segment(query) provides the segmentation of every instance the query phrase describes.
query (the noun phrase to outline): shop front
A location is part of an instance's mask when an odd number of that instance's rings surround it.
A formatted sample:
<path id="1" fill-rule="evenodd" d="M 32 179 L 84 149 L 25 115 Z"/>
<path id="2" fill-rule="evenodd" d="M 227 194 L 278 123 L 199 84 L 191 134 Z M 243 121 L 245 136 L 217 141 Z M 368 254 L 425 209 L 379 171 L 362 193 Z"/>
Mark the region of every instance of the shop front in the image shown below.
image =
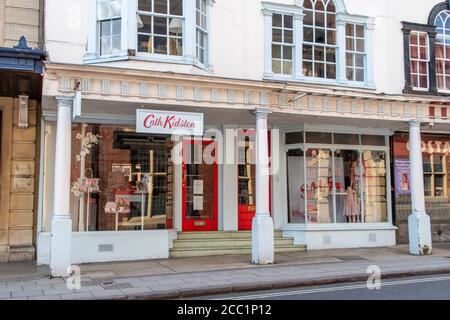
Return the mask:
<path id="1" fill-rule="evenodd" d="M 432 133 L 422 133 L 422 146 L 423 176 L 425 196 L 425 203 L 427 214 L 430 216 L 432 237 L 433 242 L 442 242 L 449 241 L 450 237 L 450 135 L 446 134 Z M 408 234 L 407 221 L 408 217 L 411 212 L 411 194 L 409 150 L 409 137 L 408 133 L 398 132 L 393 138 L 393 166 L 395 182 L 395 223 L 399 228 L 397 237 L 399 242 L 404 243 L 408 241 Z"/>
<path id="2" fill-rule="evenodd" d="M 367 92 L 352 95 L 331 91 L 324 93 L 295 85 L 289 89 L 278 83 L 243 82 L 227 79 L 212 79 L 186 75 L 177 80 L 165 74 L 150 75 L 135 69 L 125 76 L 117 70 L 86 67 L 81 71 L 65 65 L 49 65 L 44 96 L 41 139 L 40 188 L 37 255 L 39 264 L 51 264 L 51 256 L 64 258 L 60 264 L 169 258 L 182 237 L 186 246 L 202 242 L 209 256 L 217 252 L 217 248 L 206 248 L 209 239 L 199 239 L 198 234 L 220 233 L 216 245 L 234 241 L 231 233 L 242 231 L 246 236 L 246 248 L 226 248 L 227 252 L 250 253 L 256 243 L 267 247 L 272 256 L 278 243 L 289 240 L 289 250 L 301 245 L 309 250 L 393 246 L 396 242 L 396 227 L 393 223 L 392 177 L 398 173 L 392 169 L 391 141 L 395 131 L 409 126 L 419 137 L 418 122 L 411 117 L 424 117 L 425 105 L 407 103 L 399 98 L 383 97 Z M 440 178 L 435 175 L 433 183 L 436 195 L 443 191 Z M 270 232 L 266 234 L 255 232 L 255 223 L 259 220 Z M 60 253 L 57 244 L 67 245 Z M 273 256 L 263 260 L 273 263 Z M 59 240 L 52 235 L 65 235 Z M 418 152 L 411 152 L 416 161 Z M 271 163 L 269 173 L 265 162 Z M 188 237 L 195 233 L 194 241 Z M 405 153 L 406 160 L 412 155 Z"/>
<path id="3" fill-rule="evenodd" d="M 251 230 L 253 217 L 256 213 L 256 173 L 255 156 L 256 130 L 241 129 L 249 126 L 255 115 L 248 111 L 242 111 L 248 124 L 225 130 L 224 126 L 211 124 L 204 120 L 206 114 L 210 120 L 213 115 L 205 109 L 200 112 L 186 112 L 163 106 L 160 110 L 131 106 L 128 111 L 130 116 L 118 116 L 106 111 L 101 114 L 84 113 L 80 116 L 72 116 L 70 123 L 70 165 L 64 170 L 70 170 L 70 216 L 72 236 L 71 263 L 138 260 L 168 258 L 174 241 L 180 232 L 235 231 Z M 56 115 L 50 108 L 43 114 L 42 149 L 42 192 L 38 241 L 38 264 L 49 264 L 51 257 L 51 234 L 54 221 L 56 184 L 58 123 Z M 83 99 L 83 110 L 88 110 L 90 104 L 100 110 L 100 103 Z M 63 101 L 73 102 L 73 97 L 55 99 L 59 109 Z M 224 153 L 235 154 L 224 164 Z"/>
<path id="4" fill-rule="evenodd" d="M 313 126 L 305 124 L 303 128 L 285 132 L 281 164 L 285 166 L 285 190 L 287 197 L 285 213 L 284 235 L 295 237 L 297 242 L 306 244 L 308 249 L 347 248 L 395 245 L 395 229 L 392 224 L 390 199 L 389 130 L 372 131 L 353 128 L 342 128 L 330 131 L 329 126 Z"/>

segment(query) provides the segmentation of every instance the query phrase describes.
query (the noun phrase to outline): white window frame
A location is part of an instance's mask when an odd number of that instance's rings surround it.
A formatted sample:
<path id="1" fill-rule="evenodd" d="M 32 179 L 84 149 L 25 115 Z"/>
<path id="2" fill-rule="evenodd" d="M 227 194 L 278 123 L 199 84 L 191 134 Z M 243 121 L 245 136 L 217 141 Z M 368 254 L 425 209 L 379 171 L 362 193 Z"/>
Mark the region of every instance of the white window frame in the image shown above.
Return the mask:
<path id="1" fill-rule="evenodd" d="M 288 223 L 289 207 L 289 202 L 285 201 L 282 207 L 283 223 L 284 227 L 294 226 L 300 229 L 310 227 L 321 229 L 326 229 L 343 228 L 350 229 L 365 228 L 379 226 L 391 227 L 393 224 L 393 220 L 391 180 L 390 156 L 389 137 L 392 134 L 387 130 L 369 129 L 365 131 L 359 130 L 351 130 L 345 129 L 339 126 L 306 125 L 302 127 L 285 129 L 280 132 L 283 142 L 280 148 L 280 160 L 282 173 L 282 190 L 285 195 L 289 194 L 288 181 L 286 178 L 289 174 L 287 166 L 287 159 L 286 155 L 289 150 L 301 149 L 306 154 L 307 150 L 320 148 L 330 150 L 334 153 L 337 149 L 358 151 L 360 154 L 360 161 L 362 161 L 361 155 L 363 151 L 377 151 L 385 153 L 386 169 L 386 194 L 387 216 L 387 221 L 383 222 L 369 223 L 365 222 L 365 214 L 362 214 L 362 222 L 358 223 L 340 223 L 336 222 L 336 204 L 333 208 L 333 213 L 334 221 L 330 223 L 308 223 L 308 211 L 305 205 L 305 211 L 306 215 L 304 223 Z M 360 136 L 359 140 L 360 144 L 356 145 L 325 144 L 307 143 L 306 132 L 324 132 L 333 134 L 356 134 Z M 385 137 L 386 146 L 375 146 L 365 145 L 361 143 L 361 136 L 365 134 L 381 136 Z M 303 132 L 303 143 L 291 144 L 285 144 L 284 138 L 286 133 L 292 132 Z M 364 202 L 364 198 L 361 198 L 361 212 L 365 213 Z M 361 192 L 364 188 L 364 180 L 362 180 L 361 187 Z M 333 203 L 335 203 L 336 196 L 333 190 Z M 361 171 L 363 167 L 361 163 Z"/>
<path id="2" fill-rule="evenodd" d="M 285 76 L 293 76 L 294 72 L 294 57 L 295 53 L 294 36 L 293 37 L 294 31 L 294 27 L 290 28 L 285 27 L 285 20 L 287 16 L 292 17 L 292 25 L 293 23 L 293 15 L 286 14 L 282 14 L 274 13 L 281 16 L 281 20 L 282 26 L 280 27 L 276 27 L 272 25 L 272 33 L 274 29 L 281 30 L 281 38 L 282 36 L 281 42 L 275 41 L 272 35 L 272 50 L 274 46 L 280 46 L 280 58 L 274 58 L 272 55 L 272 72 L 275 74 Z M 273 72 L 273 60 L 279 60 L 280 64 L 280 73 Z M 288 61 L 292 62 L 291 63 L 291 73 L 284 73 L 284 62 Z M 292 43 L 285 42 L 285 34 L 286 30 L 292 32 Z M 284 51 L 286 47 L 291 48 L 291 59 L 284 59 Z M 273 20 L 273 14 L 272 17 Z"/>
<path id="3" fill-rule="evenodd" d="M 448 33 L 450 33 L 450 29 L 447 29 L 445 26 L 447 20 L 450 19 L 450 11 L 448 10 L 443 10 L 436 17 L 434 25 L 436 26 L 437 20 L 441 18 L 441 16 L 445 11 L 447 15 L 447 16 L 445 20 L 443 22 L 443 34 L 439 33 L 437 33 L 436 40 L 436 45 L 439 44 L 444 46 L 444 56 L 443 58 L 439 58 L 435 57 L 437 63 L 439 61 L 444 61 L 444 67 L 443 69 L 444 73 L 442 74 L 438 74 L 438 69 L 436 64 L 436 68 L 435 66 L 436 86 L 438 92 L 445 93 L 450 93 L 450 90 L 446 89 L 447 85 L 447 79 L 450 75 L 450 71 L 446 70 L 445 67 L 445 63 L 446 61 L 450 61 L 450 57 L 447 57 L 446 53 L 446 49 L 448 45 L 448 44 L 445 43 L 445 38 L 442 43 L 440 40 L 440 36 L 449 37 Z M 440 75 L 444 77 L 444 83 L 445 89 L 440 89 L 438 85 L 438 75 Z"/>
<path id="4" fill-rule="evenodd" d="M 428 34 L 429 33 L 417 31 L 412 30 L 409 36 L 409 51 L 410 63 L 411 67 L 410 68 L 411 86 L 413 90 L 418 91 L 429 91 L 430 87 L 430 74 L 429 70 L 430 58 L 430 44 Z M 412 65 L 413 63 L 417 64 L 417 73 L 415 76 L 420 84 L 420 69 L 419 65 L 421 62 L 425 62 L 427 66 L 426 74 L 427 78 L 427 87 L 425 88 L 413 86 L 413 82 L 412 80 L 413 76 L 412 69 Z M 419 35 L 425 35 L 426 39 L 426 55 L 427 55 L 426 59 L 420 59 L 420 48 L 421 46 L 419 42 Z M 416 34 L 418 38 L 417 42 L 413 45 L 417 47 L 419 58 L 413 58 L 412 55 L 411 45 L 412 46 L 411 38 L 413 34 Z"/>
<path id="5" fill-rule="evenodd" d="M 136 43 L 136 56 L 144 56 L 155 57 L 163 60 L 167 58 L 174 59 L 182 58 L 184 55 L 184 35 L 185 27 L 184 8 L 184 4 L 182 0 L 183 12 L 181 16 L 178 16 L 170 14 L 170 3 L 168 3 L 168 13 L 158 13 L 154 12 L 140 11 L 138 7 L 136 11 L 137 16 L 140 15 L 144 16 L 151 17 L 152 21 L 152 28 L 151 33 L 147 33 L 141 32 L 140 33 L 136 26 L 136 42 L 138 42 L 139 35 L 142 34 L 149 35 L 154 38 L 157 37 L 163 37 L 167 39 L 167 41 L 171 38 L 169 28 L 169 23 L 170 19 L 180 19 L 182 26 L 182 35 L 181 37 L 183 46 L 181 55 L 170 55 L 169 52 L 170 48 L 167 42 L 167 53 L 165 54 L 144 52 L 140 52 L 138 47 L 138 43 Z M 162 18 L 167 19 L 167 29 L 165 35 L 158 35 L 154 33 L 154 29 L 155 25 L 153 21 L 156 18 Z M 152 1 L 153 10 L 156 2 Z M 172 38 L 181 38 L 178 36 L 172 36 Z"/>
<path id="6" fill-rule="evenodd" d="M 303 74 L 303 19 L 305 15 L 303 8 L 303 0 L 296 0 L 294 5 L 290 5 L 268 2 L 263 2 L 263 6 L 262 10 L 264 19 L 265 49 L 264 71 L 263 78 L 267 80 L 286 80 L 303 83 L 311 83 L 342 86 L 348 86 L 372 89 L 375 88 L 373 68 L 373 41 L 374 19 L 366 16 L 354 15 L 347 14 L 344 2 L 343 0 L 334 0 L 336 11 L 336 39 L 337 43 L 336 62 L 336 79 L 331 79 L 307 77 Z M 293 15 L 294 19 L 294 68 L 293 76 L 280 75 L 272 73 L 272 54 L 271 50 L 272 40 L 272 18 L 273 14 L 284 14 Z M 365 47 L 366 53 L 364 82 L 355 82 L 346 80 L 345 41 L 345 26 L 347 23 L 364 25 L 365 29 Z"/>
<path id="7" fill-rule="evenodd" d="M 313 19 L 313 24 L 306 27 L 313 29 L 313 38 L 312 42 L 309 42 L 304 39 L 303 40 L 302 46 L 308 45 L 312 47 L 312 56 L 311 60 L 306 60 L 303 56 L 302 63 L 303 66 L 306 63 L 311 63 L 313 76 L 307 76 L 308 78 L 313 79 L 317 81 L 326 80 L 336 80 L 338 76 L 337 71 L 338 57 L 339 45 L 337 37 L 337 22 L 334 28 L 329 28 L 326 23 L 328 15 L 335 15 L 335 23 L 337 20 L 337 14 L 336 9 L 333 13 L 328 12 L 327 6 L 325 6 L 324 11 L 320 11 L 315 8 L 309 9 L 304 9 L 305 12 L 311 12 Z M 318 77 L 314 76 L 317 62 L 323 64 L 324 68 L 324 77 Z M 326 39 L 324 43 L 320 43 L 316 42 L 315 36 L 314 36 L 317 30 L 323 30 Z M 324 15 L 324 26 L 322 27 L 317 25 L 315 20 L 317 12 L 322 12 Z M 327 62 L 327 49 L 335 49 L 335 62 Z M 335 78 L 327 78 L 327 65 L 335 65 Z M 328 31 L 335 31 L 335 44 L 328 44 Z M 317 60 L 315 56 L 316 48 L 322 48 L 324 57 L 323 60 Z M 303 33 L 306 26 L 304 22 L 302 31 Z"/>
<path id="8" fill-rule="evenodd" d="M 108 38 L 111 43 L 111 49 L 113 45 L 113 23 L 111 22 L 119 20 L 121 24 L 122 22 L 122 14 L 114 16 L 110 16 L 102 18 L 98 18 L 98 7 L 100 2 L 106 2 L 106 1 L 110 2 L 113 0 L 95 0 L 96 4 L 96 25 L 98 37 L 97 38 L 97 51 L 99 56 L 112 56 L 116 55 L 120 53 L 120 49 L 119 48 L 119 53 L 112 53 L 112 52 L 104 54 L 102 52 L 102 38 L 103 40 L 102 33 L 101 35 L 102 30 L 101 26 L 103 22 L 109 21 L 111 23 L 110 28 L 110 35 L 105 37 Z M 120 34 L 120 39 L 122 39 L 122 31 Z M 120 5 L 122 9 L 122 1 L 120 1 Z"/>
<path id="9" fill-rule="evenodd" d="M 347 63 L 347 57 L 346 62 L 345 68 L 346 76 L 347 81 L 352 82 L 359 83 L 363 83 L 365 82 L 367 63 L 367 59 L 366 48 L 367 46 L 365 36 L 365 31 L 363 37 L 357 37 L 356 32 L 356 27 L 361 26 L 365 29 L 364 25 L 355 23 L 346 23 L 346 29 L 347 31 L 347 26 L 352 26 L 353 30 L 353 36 L 349 37 L 346 32 L 345 39 L 346 37 L 345 51 L 345 55 L 350 54 L 352 55 L 352 64 L 350 67 Z M 356 69 L 363 69 L 363 77 L 364 77 L 363 81 L 356 81 Z M 361 55 L 363 56 L 363 68 L 356 66 L 356 56 Z M 356 46 L 357 48 L 357 40 L 363 40 L 364 46 L 364 52 L 357 51 Z M 347 73 L 347 69 L 350 68 L 353 70 L 353 78 L 348 80 Z M 352 39 L 353 50 L 349 50 L 347 47 L 347 39 Z"/>
<path id="10" fill-rule="evenodd" d="M 138 7 L 138 0 L 122 0 L 122 5 L 121 52 L 117 54 L 100 56 L 98 48 L 99 36 L 97 18 L 97 0 L 89 0 L 89 19 L 87 49 L 83 61 L 86 64 L 92 64 L 116 61 L 134 60 L 180 64 L 191 64 L 208 72 L 212 72 L 212 68 L 210 56 L 210 51 L 211 41 L 207 41 L 206 59 L 206 63 L 201 65 L 196 56 L 196 0 L 183 0 L 183 18 L 184 23 L 183 36 L 183 56 L 175 56 L 160 54 L 139 53 L 137 49 L 138 39 L 137 21 Z M 210 16 L 211 8 L 215 2 L 214 0 L 207 0 L 207 28 L 209 33 L 210 27 Z"/>
<path id="11" fill-rule="evenodd" d="M 209 49 L 208 51 L 209 45 L 209 7 L 208 0 L 200 0 L 200 4 L 204 2 L 205 8 L 204 6 L 205 11 L 202 11 L 201 8 L 198 8 L 196 3 L 196 8 L 195 13 L 200 15 L 200 17 L 205 19 L 205 26 L 204 29 L 201 25 L 197 24 L 197 18 L 196 21 L 196 61 L 203 65 L 209 65 Z M 204 40 L 204 46 L 202 47 L 199 42 L 199 38 L 197 36 L 199 32 L 204 37 L 203 42 Z M 200 56 L 200 50 L 203 49 L 203 61 L 201 61 Z"/>

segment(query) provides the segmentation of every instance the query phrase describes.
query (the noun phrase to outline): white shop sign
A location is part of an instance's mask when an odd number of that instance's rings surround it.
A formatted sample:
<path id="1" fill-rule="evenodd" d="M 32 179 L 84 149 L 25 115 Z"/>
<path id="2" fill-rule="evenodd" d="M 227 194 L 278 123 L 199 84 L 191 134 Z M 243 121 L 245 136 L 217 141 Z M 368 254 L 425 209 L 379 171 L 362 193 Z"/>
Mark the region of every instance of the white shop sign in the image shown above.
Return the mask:
<path id="1" fill-rule="evenodd" d="M 150 110 L 138 109 L 136 117 L 136 131 L 140 133 L 165 134 L 172 135 L 172 134 L 185 135 L 202 136 L 204 129 L 204 118 L 203 114 L 199 113 L 175 112 Z"/>

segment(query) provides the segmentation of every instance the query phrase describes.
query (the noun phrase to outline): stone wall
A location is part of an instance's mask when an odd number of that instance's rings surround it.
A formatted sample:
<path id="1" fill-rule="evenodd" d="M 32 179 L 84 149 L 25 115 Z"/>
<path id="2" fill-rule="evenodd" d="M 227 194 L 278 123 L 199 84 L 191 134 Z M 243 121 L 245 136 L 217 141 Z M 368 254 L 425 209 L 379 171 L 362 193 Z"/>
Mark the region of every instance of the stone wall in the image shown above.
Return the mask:
<path id="1" fill-rule="evenodd" d="M 0 109 L 2 113 L 1 155 L 0 210 L 0 261 L 16 261 L 33 260 L 35 255 L 34 240 L 35 222 L 35 214 L 37 203 L 36 183 L 37 179 L 37 149 L 39 148 L 37 136 L 39 131 L 37 121 L 38 105 L 36 101 L 29 100 L 29 128 L 18 128 L 18 99 L 8 98 L 0 98 Z"/>
<path id="2" fill-rule="evenodd" d="M 0 47 L 11 47 L 16 45 L 21 36 L 25 36 L 28 42 L 28 46 L 35 48 L 39 47 L 40 37 L 39 35 L 40 31 L 39 24 L 40 26 L 40 0 L 0 0 Z"/>

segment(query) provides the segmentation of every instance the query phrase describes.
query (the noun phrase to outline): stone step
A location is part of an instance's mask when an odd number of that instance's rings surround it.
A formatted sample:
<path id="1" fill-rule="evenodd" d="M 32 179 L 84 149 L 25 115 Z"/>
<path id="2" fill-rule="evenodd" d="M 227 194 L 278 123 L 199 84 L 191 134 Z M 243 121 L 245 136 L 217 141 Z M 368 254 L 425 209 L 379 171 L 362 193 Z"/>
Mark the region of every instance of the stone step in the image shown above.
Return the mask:
<path id="1" fill-rule="evenodd" d="M 251 238 L 252 234 L 251 231 L 220 231 L 218 232 L 182 232 L 178 233 L 177 239 L 180 240 L 206 239 L 217 239 L 221 238 L 223 239 L 246 238 Z M 277 230 L 274 233 L 275 238 L 282 238 L 282 232 Z"/>
<path id="2" fill-rule="evenodd" d="M 204 249 L 195 249 L 191 250 L 187 249 L 172 249 L 170 253 L 170 257 L 176 258 L 187 257 L 214 256 L 227 255 L 250 255 L 252 252 L 251 246 L 242 248 L 227 247 L 211 249 L 210 248 Z M 306 246 L 302 245 L 292 245 L 288 246 L 284 246 L 276 247 L 275 250 L 276 253 L 291 252 L 299 252 L 306 251 Z"/>
<path id="3" fill-rule="evenodd" d="M 174 248 L 209 248 L 232 247 L 236 247 L 238 248 L 246 246 L 251 246 L 252 242 L 251 238 L 237 238 L 231 239 L 217 238 L 213 238 L 209 239 L 202 239 L 174 240 Z M 293 238 L 275 238 L 275 246 L 288 246 L 293 244 Z"/>

